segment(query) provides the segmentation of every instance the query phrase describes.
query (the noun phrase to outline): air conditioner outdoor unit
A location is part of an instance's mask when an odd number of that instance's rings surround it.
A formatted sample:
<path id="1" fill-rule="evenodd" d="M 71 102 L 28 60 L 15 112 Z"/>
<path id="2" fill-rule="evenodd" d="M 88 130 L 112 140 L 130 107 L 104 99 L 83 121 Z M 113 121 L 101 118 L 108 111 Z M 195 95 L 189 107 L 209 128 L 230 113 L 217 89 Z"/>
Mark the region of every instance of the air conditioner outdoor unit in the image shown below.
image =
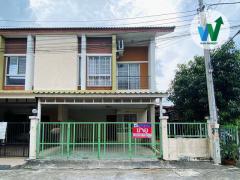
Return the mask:
<path id="1" fill-rule="evenodd" d="M 124 51 L 124 44 L 123 40 L 118 40 L 117 43 L 117 52 L 119 56 L 122 56 Z"/>

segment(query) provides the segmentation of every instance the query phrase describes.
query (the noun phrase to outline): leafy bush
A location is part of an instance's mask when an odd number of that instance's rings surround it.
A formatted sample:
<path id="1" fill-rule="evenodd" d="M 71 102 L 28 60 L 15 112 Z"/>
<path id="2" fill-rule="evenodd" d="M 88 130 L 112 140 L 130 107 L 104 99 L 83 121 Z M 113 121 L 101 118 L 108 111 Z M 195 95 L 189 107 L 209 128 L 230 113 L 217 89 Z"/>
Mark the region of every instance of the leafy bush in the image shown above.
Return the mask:
<path id="1" fill-rule="evenodd" d="M 205 69 L 204 57 L 200 56 L 196 56 L 194 59 L 186 64 L 182 64 L 178 65 L 177 71 L 174 79 L 169 90 L 170 94 L 169 100 L 174 103 L 174 113 L 177 114 L 178 119 L 182 120 L 193 121 L 193 119 L 199 121 L 203 120 L 205 117 L 209 115 L 208 100 L 206 80 Z M 237 119 L 240 119 L 240 73 L 240 49 L 232 42 L 231 42 L 214 51 L 214 55 L 211 60 L 213 69 L 213 77 L 216 100 L 218 111 L 220 125 L 221 124 L 231 123 L 236 124 Z"/>
<path id="2" fill-rule="evenodd" d="M 231 160 L 236 160 L 234 161 L 238 160 L 239 156 L 238 148 L 239 148 L 237 144 L 236 143 L 232 141 L 229 141 L 226 143 L 221 142 L 221 153 L 222 159 Z"/>

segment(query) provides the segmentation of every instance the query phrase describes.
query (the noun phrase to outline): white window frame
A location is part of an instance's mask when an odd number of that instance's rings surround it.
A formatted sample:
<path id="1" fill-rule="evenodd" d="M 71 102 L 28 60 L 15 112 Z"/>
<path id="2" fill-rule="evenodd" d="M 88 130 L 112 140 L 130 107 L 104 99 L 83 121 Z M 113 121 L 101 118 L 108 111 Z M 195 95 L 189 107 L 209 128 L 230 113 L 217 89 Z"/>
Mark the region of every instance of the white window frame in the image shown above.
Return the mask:
<path id="1" fill-rule="evenodd" d="M 7 77 L 11 76 L 18 77 L 24 77 L 24 80 L 26 80 L 26 71 L 25 69 L 25 74 L 20 74 L 12 75 L 7 73 L 8 69 L 9 58 L 12 57 L 17 57 L 17 68 L 18 70 L 19 62 L 19 57 L 25 57 L 26 60 L 26 55 L 20 54 L 6 54 L 5 57 L 5 72 L 4 85 L 7 86 L 23 86 L 26 84 L 18 85 L 7 84 Z M 26 66 L 25 67 L 26 69 Z"/>
<path id="2" fill-rule="evenodd" d="M 140 63 L 138 62 L 127 62 L 129 63 L 123 62 L 118 62 L 117 64 L 117 89 L 120 90 L 137 90 L 141 89 L 141 70 Z M 126 65 L 127 63 L 128 67 L 128 74 L 127 76 L 128 80 L 128 88 L 126 89 L 119 89 L 118 86 L 119 82 L 118 81 L 119 81 L 118 70 L 118 65 L 120 64 L 124 64 Z M 137 64 L 139 69 L 139 85 L 138 89 L 130 89 L 130 79 L 131 75 L 130 77 L 129 73 L 130 75 L 129 70 L 129 65 L 131 64 Z"/>
<path id="3" fill-rule="evenodd" d="M 87 87 L 111 87 L 112 85 L 112 56 L 103 54 L 100 55 L 98 54 L 99 55 L 95 54 L 94 55 L 92 54 L 88 56 L 87 57 L 87 68 L 86 66 L 87 70 Z M 110 59 L 110 70 L 109 72 L 111 73 L 107 74 L 89 74 L 88 70 L 89 60 L 90 57 L 99 57 L 100 60 L 100 57 L 109 57 Z M 108 76 L 110 77 L 109 82 L 110 80 L 110 84 L 108 85 L 93 85 L 89 84 L 89 80 L 90 82 L 89 78 L 90 76 L 95 77 L 108 77 Z M 100 65 L 99 67 L 101 67 Z"/>

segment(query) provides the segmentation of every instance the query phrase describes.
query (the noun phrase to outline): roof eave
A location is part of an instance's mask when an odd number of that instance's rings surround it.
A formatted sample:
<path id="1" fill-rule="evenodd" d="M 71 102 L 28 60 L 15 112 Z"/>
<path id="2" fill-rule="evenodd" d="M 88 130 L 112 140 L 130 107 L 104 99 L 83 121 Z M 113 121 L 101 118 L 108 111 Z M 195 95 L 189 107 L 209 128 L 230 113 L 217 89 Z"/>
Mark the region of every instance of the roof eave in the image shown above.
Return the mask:
<path id="1" fill-rule="evenodd" d="M 53 33 L 60 32 L 58 33 L 69 32 L 75 33 L 78 32 L 78 33 L 85 32 L 92 32 L 107 33 L 112 32 L 110 33 L 127 32 L 169 32 L 169 33 L 174 31 L 175 27 L 175 26 L 166 27 L 150 26 L 144 26 L 142 27 L 40 27 L 22 27 L 16 28 L 0 27 L 0 32 L 1 34 L 16 33 L 34 33 L 32 34 L 44 33 L 48 32 L 49 33 Z"/>

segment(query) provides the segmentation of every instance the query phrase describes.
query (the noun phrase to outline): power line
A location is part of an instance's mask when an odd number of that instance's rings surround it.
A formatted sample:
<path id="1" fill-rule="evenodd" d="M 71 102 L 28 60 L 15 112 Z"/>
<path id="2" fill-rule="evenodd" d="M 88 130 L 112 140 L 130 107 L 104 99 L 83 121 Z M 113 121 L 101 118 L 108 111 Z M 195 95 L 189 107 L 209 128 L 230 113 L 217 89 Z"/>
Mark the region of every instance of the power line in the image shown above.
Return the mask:
<path id="1" fill-rule="evenodd" d="M 81 22 L 85 23 L 90 22 L 103 22 L 114 21 L 129 20 L 133 19 L 157 17 L 178 14 L 183 14 L 194 12 L 198 9 L 192 9 L 192 10 L 177 12 L 167 13 L 159 14 L 144 16 L 140 16 L 125 18 L 104 19 L 86 20 L 60 20 L 56 19 L 48 20 L 36 20 L 38 21 L 30 20 L 24 20 L 6 19 L 0 19 L 0 22 L 27 22 L 25 23 L 34 22 L 47 22 L 56 23 L 63 22 L 72 23 Z M 127 24 L 121 24 L 125 26 L 126 25 L 137 24 L 155 22 L 165 20 L 181 18 L 181 17 L 177 17 L 175 18 L 165 18 L 167 19 L 149 21 L 135 22 Z M 236 4 L 240 3 L 240 2 L 222 2 L 224 3 L 219 3 L 207 4 L 208 7 L 221 5 L 225 5 Z M 196 15 L 195 13 L 189 16 L 192 16 Z M 182 17 L 186 17 L 190 15 L 185 15 L 187 16 L 182 16 Z"/>
<path id="2" fill-rule="evenodd" d="M 58 37 L 62 35 L 63 34 L 58 34 L 56 35 L 46 35 L 49 37 L 46 39 L 40 39 L 37 41 L 47 41 L 51 40 L 51 41 L 55 40 L 54 41 L 65 39 L 69 39 L 69 37 Z M 117 33 L 118 35 L 122 35 L 122 34 L 124 35 L 129 34 L 143 32 L 139 30 L 135 30 L 137 31 L 127 32 Z M 161 25 L 171 23 L 180 23 L 178 22 L 182 23 L 180 22 L 186 21 L 190 21 L 193 19 L 188 19 L 186 20 L 176 21 L 165 23 L 159 24 L 157 25 Z M 185 27 L 190 25 L 192 24 L 183 24 L 174 26 L 176 28 L 180 28 Z M 50 43 L 46 43 L 49 44 L 57 44 L 60 42 L 52 42 Z M 66 44 L 70 43 L 70 44 L 73 42 L 66 42 Z M 18 44 L 22 44 L 20 43 L 14 43 L 14 45 Z M 34 34 L 37 35 L 43 35 L 41 34 Z M 97 36 L 100 37 L 101 37 L 101 35 Z"/>
<path id="3" fill-rule="evenodd" d="M 187 21 L 191 21 L 193 19 L 184 19 L 176 22 L 176 21 L 165 22 L 163 21 L 167 21 L 175 19 L 187 18 L 192 17 L 198 14 L 196 13 L 188 15 L 186 15 L 177 17 L 173 17 L 161 19 L 155 20 L 142 21 L 136 22 L 131 22 L 123 24 L 116 24 L 112 27 L 117 26 L 130 26 L 135 25 L 144 24 L 144 26 L 155 26 L 155 24 L 147 24 L 149 23 L 162 22 L 164 22 L 160 24 L 161 26 L 164 25 L 174 24 L 175 23 Z"/>
<path id="4" fill-rule="evenodd" d="M 163 19 L 155 20 L 148 21 L 136 22 L 124 24 L 120 24 L 120 25 L 118 23 L 118 26 L 125 26 L 136 24 L 150 23 L 153 22 L 165 21 L 173 19 L 178 19 L 186 17 L 192 17 L 198 14 L 196 13 L 193 14 L 184 16 L 183 16 L 171 18 L 167 18 Z M 173 22 L 167 22 L 165 23 L 161 23 L 161 25 L 175 23 Z M 192 20 L 191 18 L 190 20 Z M 182 21 L 184 21 L 183 19 Z M 187 21 L 189 21 L 188 19 Z M 155 25 L 154 23 L 153 25 Z"/>
<path id="5" fill-rule="evenodd" d="M 233 38 L 229 38 L 231 39 L 226 43 L 228 43 L 234 39 L 239 33 L 240 35 L 240 29 L 237 33 L 236 32 L 234 36 L 231 37 Z"/>
<path id="6" fill-rule="evenodd" d="M 123 35 L 137 33 L 141 32 L 141 33 L 145 31 L 143 30 L 131 30 L 128 32 L 114 32 L 117 33 L 118 35 L 125 34 Z M 60 38 L 55 36 L 67 35 L 64 33 L 60 34 L 58 33 L 56 34 L 53 35 L 53 34 L 46 35 L 49 37 L 54 37 L 49 39 L 53 40 L 57 40 Z M 166 28 L 177 28 L 186 26 L 187 25 L 191 25 L 189 24 L 184 24 L 182 25 L 178 25 L 172 26 L 162 27 L 163 29 Z M 156 24 L 156 26 L 155 25 L 149 26 L 147 27 L 151 28 L 152 27 L 157 27 L 162 28 L 158 26 L 161 25 L 163 25 L 163 23 L 161 24 Z M 94 36 L 96 37 L 102 37 L 102 35 L 100 34 L 98 35 Z M 172 21 L 174 22 L 170 22 L 173 23 L 179 23 L 179 21 Z M 145 27 L 147 26 L 138 26 L 138 28 Z M 65 38 L 66 39 L 70 38 L 68 37 L 62 37 L 61 39 Z M 34 34 L 35 35 L 44 35 L 42 34 L 36 34 L 38 33 Z M 41 41 L 43 40 L 38 40 Z M 165 24 L 167 24 L 166 22 Z M 61 28 L 60 26 L 59 28 Z M 8 30 L 7 28 L 6 30 Z M 71 33 L 70 35 L 72 35 Z M 44 39 L 43 41 L 45 41 Z"/>
<path id="7" fill-rule="evenodd" d="M 176 38 L 180 38 L 186 36 L 190 36 L 190 33 L 183 33 L 185 34 L 180 34 L 172 36 L 162 37 L 155 38 L 157 43 L 160 39 L 162 43 L 162 41 Z M 45 41 L 48 43 L 41 43 L 39 47 L 44 47 L 44 45 L 57 44 L 57 45 L 60 43 L 58 42 L 47 42 L 47 41 L 52 38 L 49 38 L 45 39 L 41 39 L 37 41 Z M 149 40 L 142 40 L 140 41 L 135 41 L 131 44 L 138 44 L 147 43 L 151 41 Z M 67 39 L 70 37 L 55 37 L 54 38 L 55 34 L 52 39 L 53 40 L 58 40 Z M 104 43 L 103 45 L 101 44 L 101 46 L 111 46 L 113 44 L 109 43 Z M 177 28 L 179 27 L 188 26 L 192 24 L 184 24 L 182 25 L 176 26 Z M 63 46 L 66 47 L 65 44 L 75 44 L 75 42 L 65 42 Z M 20 43 L 14 43 L 10 45 L 24 45 L 26 44 Z M 99 46 L 100 44 L 95 44 L 91 43 L 93 44 L 88 44 L 88 46 Z M 233 29 L 240 26 L 240 25 L 235 25 L 237 26 L 231 26 L 230 29 Z M 127 33 L 117 33 L 120 34 L 129 34 Z M 137 33 L 141 31 L 136 31 L 133 33 Z M 127 42 L 126 40 L 126 43 L 130 43 L 133 41 Z M 55 46 L 58 47 L 60 47 L 59 46 Z"/>
<path id="8" fill-rule="evenodd" d="M 177 12 L 167 13 L 159 14 L 144 16 L 140 16 L 125 18 L 106 19 L 102 19 L 88 20 L 56 20 L 58 19 L 52 20 L 40 20 L 36 21 L 32 20 L 22 20 L 6 19 L 1 19 L 0 21 L 5 22 L 29 22 L 27 23 L 32 22 L 55 22 L 53 23 L 58 22 L 96 22 L 113 21 L 119 21 L 124 20 L 144 18 L 155 17 L 170 15 L 179 14 L 184 14 L 196 11 L 198 9 L 194 9 L 192 10 Z"/>
<path id="9" fill-rule="evenodd" d="M 224 5 L 228 5 L 239 4 L 240 2 L 240 1 L 236 2 L 227 2 L 219 3 L 207 4 L 208 7 L 215 6 Z"/>
<path id="10" fill-rule="evenodd" d="M 51 54 L 58 54 L 62 53 L 61 54 L 65 52 L 74 52 L 78 51 L 78 48 L 75 47 L 75 49 L 68 46 L 70 48 L 63 47 L 59 47 L 59 49 L 47 50 L 49 49 L 38 49 L 34 51 L 37 52 L 47 52 Z M 161 44 L 155 46 L 155 47 L 162 48 L 166 48 L 173 45 L 174 44 L 183 38 L 189 38 L 189 36 L 185 35 L 187 36 L 179 36 L 179 37 L 175 39 L 165 40 L 168 41 Z M 97 50 L 106 49 L 103 47 L 98 47 L 100 46 L 96 47 L 95 45 L 95 48 L 92 47 L 89 49 L 93 50 Z M 19 48 L 16 50 L 22 50 L 26 48 L 24 48 Z M 235 34 L 229 41 L 231 41 L 231 39 L 232 39 L 237 35 Z M 5 52 L 2 50 L 4 49 L 0 50 L 0 52 Z M 137 45 L 142 45 L 140 44 L 139 44 Z"/>
<path id="11" fill-rule="evenodd" d="M 60 51 L 62 47 L 64 51 L 65 49 L 66 51 L 66 47 L 68 48 L 67 50 L 72 47 L 72 48 L 76 48 L 76 46 L 69 46 L 71 45 L 66 46 L 65 44 L 75 44 L 74 42 L 70 42 L 66 43 L 63 45 L 58 45 L 59 43 L 58 42 L 54 43 L 49 43 L 41 44 L 37 47 L 41 48 L 38 50 L 46 50 L 43 48 L 59 48 Z M 156 38 L 156 42 L 161 42 L 173 40 L 180 38 L 191 36 L 191 33 L 183 33 L 181 34 L 177 34 L 173 36 L 162 37 Z M 96 49 L 103 49 L 107 47 L 111 47 L 112 45 L 111 43 L 107 44 L 109 43 L 101 44 L 101 43 L 99 44 L 87 44 L 87 47 L 89 47 L 92 49 L 94 49 L 94 47 L 98 47 Z M 131 45 L 146 45 L 146 43 L 150 43 L 150 40 L 141 40 L 137 41 L 125 41 L 126 44 Z M 27 44 L 20 43 L 16 43 L 14 44 L 10 44 L 10 46 L 22 45 L 26 45 Z M 240 28 L 240 25 L 234 25 L 236 26 L 231 26 L 230 29 Z M 21 50 L 25 48 L 24 47 L 20 48 L 21 47 L 16 48 Z M 63 38 L 58 38 L 58 40 L 61 40 Z M 47 39 L 43 41 L 46 41 L 46 43 L 48 39 Z M 225 28 L 224 28 L 222 29 L 227 29 Z M 54 45 L 55 44 L 57 45 Z"/>
<path id="12" fill-rule="evenodd" d="M 223 0 L 218 0 L 217 4 L 221 3 L 222 1 Z M 211 8 L 215 10 L 217 7 L 216 5 L 214 8 Z M 207 7 L 207 11 L 209 8 L 211 7 Z"/>
<path id="13" fill-rule="evenodd" d="M 233 40 L 236 36 L 240 34 L 240 30 L 238 30 L 226 43 L 221 47 L 223 48 L 228 45 L 232 40 L 233 42 Z M 211 58 L 214 58 L 217 54 L 216 50 L 213 55 L 212 54 Z"/>

